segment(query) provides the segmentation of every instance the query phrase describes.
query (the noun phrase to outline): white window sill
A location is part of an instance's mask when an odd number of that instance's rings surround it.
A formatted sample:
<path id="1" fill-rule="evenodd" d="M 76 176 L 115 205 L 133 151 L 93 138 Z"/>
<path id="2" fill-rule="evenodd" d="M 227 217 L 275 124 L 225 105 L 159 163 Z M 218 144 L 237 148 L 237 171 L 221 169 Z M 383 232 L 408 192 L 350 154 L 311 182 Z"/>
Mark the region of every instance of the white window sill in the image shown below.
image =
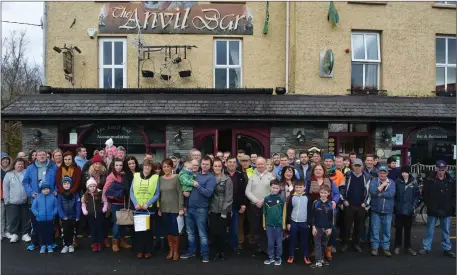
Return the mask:
<path id="1" fill-rule="evenodd" d="M 356 4 L 373 5 L 387 5 L 387 1 L 348 1 L 349 4 Z"/>
<path id="2" fill-rule="evenodd" d="M 434 8 L 445 9 L 456 9 L 456 5 L 448 4 L 439 4 L 435 3 L 431 6 Z"/>

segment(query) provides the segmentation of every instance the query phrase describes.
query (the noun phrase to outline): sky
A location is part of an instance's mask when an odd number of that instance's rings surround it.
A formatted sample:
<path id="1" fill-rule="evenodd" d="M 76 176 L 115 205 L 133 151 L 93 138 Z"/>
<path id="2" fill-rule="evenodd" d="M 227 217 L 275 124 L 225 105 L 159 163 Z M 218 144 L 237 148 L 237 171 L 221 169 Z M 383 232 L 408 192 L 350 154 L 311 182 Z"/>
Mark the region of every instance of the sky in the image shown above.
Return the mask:
<path id="1" fill-rule="evenodd" d="M 2 22 L 2 40 L 9 35 L 11 31 L 17 31 L 18 34 L 24 29 L 28 38 L 28 42 L 26 54 L 29 64 L 37 64 L 42 67 L 43 59 L 43 30 L 38 26 L 21 25 Z M 43 16 L 43 2 L 1 2 L 2 20 L 19 22 L 24 23 L 40 24 L 40 21 Z"/>

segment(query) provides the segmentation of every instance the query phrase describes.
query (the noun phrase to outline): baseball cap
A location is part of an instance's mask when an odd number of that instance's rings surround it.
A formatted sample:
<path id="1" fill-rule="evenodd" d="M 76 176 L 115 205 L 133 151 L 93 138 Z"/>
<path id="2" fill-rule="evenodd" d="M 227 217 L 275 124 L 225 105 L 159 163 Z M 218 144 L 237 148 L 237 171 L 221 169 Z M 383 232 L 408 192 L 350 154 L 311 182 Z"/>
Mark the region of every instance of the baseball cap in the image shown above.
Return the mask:
<path id="1" fill-rule="evenodd" d="M 329 159 L 334 160 L 334 155 L 332 154 L 325 154 L 323 158 L 324 160 Z"/>
<path id="2" fill-rule="evenodd" d="M 363 163 L 361 159 L 357 158 L 354 162 L 353 165 L 356 165 L 363 166 Z"/>
<path id="3" fill-rule="evenodd" d="M 436 163 L 436 167 L 440 169 L 446 169 L 447 167 L 447 166 L 446 162 L 442 160 L 438 160 Z"/>
<path id="4" fill-rule="evenodd" d="M 378 172 L 383 171 L 388 172 L 388 168 L 385 166 L 381 166 L 378 168 Z"/>

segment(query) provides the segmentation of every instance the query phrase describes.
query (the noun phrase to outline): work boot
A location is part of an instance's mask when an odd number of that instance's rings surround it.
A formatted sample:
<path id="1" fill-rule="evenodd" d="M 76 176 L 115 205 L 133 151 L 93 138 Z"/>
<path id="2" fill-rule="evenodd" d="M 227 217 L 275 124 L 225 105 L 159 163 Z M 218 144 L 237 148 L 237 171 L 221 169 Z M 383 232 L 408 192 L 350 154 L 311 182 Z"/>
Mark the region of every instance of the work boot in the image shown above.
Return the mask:
<path id="1" fill-rule="evenodd" d="M 327 247 L 325 253 L 325 258 L 329 261 L 333 260 L 332 259 L 332 247 Z"/>
<path id="2" fill-rule="evenodd" d="M 122 248 L 127 249 L 129 249 L 133 247 L 127 243 L 125 239 L 126 238 L 120 238 L 119 246 Z"/>
<path id="3" fill-rule="evenodd" d="M 112 242 L 112 248 L 113 252 L 117 252 L 119 251 L 118 240 L 113 239 Z"/>
<path id="4" fill-rule="evenodd" d="M 170 235 L 168 235 L 167 238 L 168 242 L 169 252 L 166 258 L 167 259 L 171 259 L 173 258 L 174 246 L 174 237 Z"/>
<path id="5" fill-rule="evenodd" d="M 175 236 L 177 237 L 171 237 L 174 239 L 173 242 L 173 260 L 175 261 L 180 259 L 179 246 L 179 236 Z"/>
<path id="6" fill-rule="evenodd" d="M 104 240 L 104 244 L 105 248 L 110 248 L 111 247 L 111 243 L 108 238 L 105 238 Z"/>

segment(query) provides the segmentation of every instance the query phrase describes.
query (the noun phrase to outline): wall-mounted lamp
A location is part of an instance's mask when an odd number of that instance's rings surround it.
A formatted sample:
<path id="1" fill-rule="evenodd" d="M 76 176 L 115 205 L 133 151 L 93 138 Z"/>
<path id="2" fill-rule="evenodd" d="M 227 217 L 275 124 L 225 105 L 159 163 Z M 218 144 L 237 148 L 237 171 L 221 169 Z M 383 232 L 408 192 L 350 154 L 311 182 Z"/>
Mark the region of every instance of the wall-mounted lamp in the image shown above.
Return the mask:
<path id="1" fill-rule="evenodd" d="M 301 144 L 305 142 L 305 136 L 300 129 L 296 135 L 296 139 L 299 144 Z"/>
<path id="2" fill-rule="evenodd" d="M 62 46 L 62 48 L 55 46 L 52 49 L 58 53 L 62 53 L 63 57 L 63 68 L 65 75 L 65 79 L 69 80 L 72 84 L 73 86 L 74 84 L 74 51 L 79 52 L 77 53 L 81 54 L 81 50 L 76 46 L 72 46 L 68 47 L 67 46 L 65 43 L 63 48 Z"/>
<path id="3" fill-rule="evenodd" d="M 179 147 L 183 142 L 182 133 L 180 129 L 177 134 L 174 137 L 174 141 Z"/>
<path id="4" fill-rule="evenodd" d="M 382 141 L 386 144 L 390 144 L 390 143 L 392 140 L 392 136 L 389 132 L 385 131 L 383 131 L 381 137 L 382 135 Z"/>
<path id="5" fill-rule="evenodd" d="M 41 144 L 42 140 L 42 134 L 40 130 L 36 130 L 33 136 L 32 137 L 32 141 L 33 145 L 37 146 Z"/>

